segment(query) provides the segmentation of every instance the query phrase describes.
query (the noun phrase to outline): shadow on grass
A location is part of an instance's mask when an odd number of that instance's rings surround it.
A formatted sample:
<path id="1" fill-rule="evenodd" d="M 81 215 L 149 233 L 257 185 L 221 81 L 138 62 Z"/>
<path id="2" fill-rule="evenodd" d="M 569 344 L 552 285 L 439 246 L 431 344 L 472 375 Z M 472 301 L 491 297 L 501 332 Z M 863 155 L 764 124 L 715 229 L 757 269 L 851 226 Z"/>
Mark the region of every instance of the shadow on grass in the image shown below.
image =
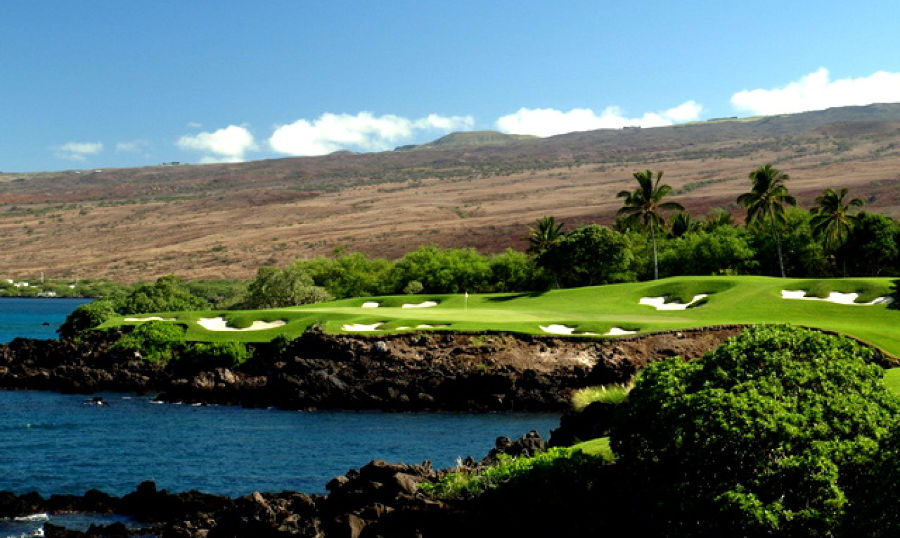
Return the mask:
<path id="1" fill-rule="evenodd" d="M 516 299 L 528 297 L 533 298 L 540 297 L 547 293 L 546 291 L 535 291 L 531 292 L 527 292 L 517 293 L 512 295 L 496 297 L 490 297 L 486 298 L 486 301 L 493 302 L 505 302 Z"/>
<path id="2" fill-rule="evenodd" d="M 900 279 L 892 281 L 891 292 L 891 296 L 893 297 L 894 301 L 890 303 L 887 307 L 889 309 L 900 310 Z"/>

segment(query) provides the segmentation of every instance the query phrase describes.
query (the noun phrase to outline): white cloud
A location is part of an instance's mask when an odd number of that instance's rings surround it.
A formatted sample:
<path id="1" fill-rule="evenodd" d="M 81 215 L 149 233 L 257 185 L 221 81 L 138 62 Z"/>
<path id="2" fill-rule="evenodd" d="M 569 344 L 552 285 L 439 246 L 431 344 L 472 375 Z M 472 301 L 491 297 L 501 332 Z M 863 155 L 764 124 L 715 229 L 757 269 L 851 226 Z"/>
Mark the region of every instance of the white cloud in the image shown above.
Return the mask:
<path id="1" fill-rule="evenodd" d="M 441 116 L 433 113 L 426 117 L 413 120 L 391 114 L 376 116 L 369 112 L 361 112 L 356 115 L 325 113 L 315 120 L 299 119 L 295 122 L 277 127 L 268 141 L 273 151 L 291 155 L 322 155 L 343 149 L 356 149 L 366 151 L 378 151 L 390 149 L 403 142 L 409 142 L 417 131 L 447 131 L 472 128 L 475 120 L 470 116 Z"/>
<path id="2" fill-rule="evenodd" d="M 731 98 L 731 103 L 736 109 L 760 115 L 768 115 L 817 110 L 834 107 L 896 102 L 900 101 L 900 74 L 880 71 L 866 77 L 831 80 L 827 69 L 822 68 L 780 88 L 745 90 L 734 94 Z"/>
<path id="3" fill-rule="evenodd" d="M 116 152 L 134 153 L 138 152 L 149 145 L 148 141 L 139 139 L 139 140 L 124 141 L 116 143 Z"/>
<path id="4" fill-rule="evenodd" d="M 186 124 L 186 127 L 192 129 L 198 129 L 203 127 L 202 123 L 191 121 Z"/>
<path id="5" fill-rule="evenodd" d="M 69 142 L 57 147 L 55 155 L 60 158 L 77 161 L 85 161 L 87 156 L 97 154 L 103 150 L 103 144 L 100 142 Z"/>
<path id="6" fill-rule="evenodd" d="M 258 149 L 253 136 L 247 128 L 240 126 L 231 125 L 213 132 L 202 132 L 195 135 L 184 135 L 176 142 L 179 148 L 204 152 L 201 162 L 209 163 L 216 162 L 239 162 L 245 160 L 245 152 Z"/>
<path id="7" fill-rule="evenodd" d="M 496 124 L 499 130 L 507 133 L 528 134 L 544 137 L 572 132 L 599 129 L 619 129 L 627 126 L 654 127 L 670 125 L 674 123 L 696 120 L 702 111 L 702 106 L 691 100 L 661 112 L 649 112 L 638 118 L 627 118 L 619 107 L 613 106 L 607 107 L 599 114 L 588 108 L 573 109 L 566 112 L 554 109 L 537 109 L 521 108 L 515 113 L 503 116 L 497 120 Z"/>

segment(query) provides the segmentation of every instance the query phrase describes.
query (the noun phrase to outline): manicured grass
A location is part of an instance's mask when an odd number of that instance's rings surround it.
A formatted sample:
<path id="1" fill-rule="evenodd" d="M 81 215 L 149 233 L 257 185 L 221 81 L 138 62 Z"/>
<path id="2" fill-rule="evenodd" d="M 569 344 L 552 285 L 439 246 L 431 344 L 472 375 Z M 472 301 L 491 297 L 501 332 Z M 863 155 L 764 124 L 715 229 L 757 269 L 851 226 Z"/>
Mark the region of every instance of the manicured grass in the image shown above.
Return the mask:
<path id="1" fill-rule="evenodd" d="M 893 368 L 885 371 L 884 382 L 886 387 L 896 395 L 900 396 L 900 368 Z"/>
<path id="2" fill-rule="evenodd" d="M 842 305 L 819 301 L 781 299 L 781 290 L 813 290 L 816 295 L 827 295 L 829 291 L 859 291 L 863 300 L 893 293 L 898 278 L 832 279 L 815 280 L 744 276 L 743 277 L 677 277 L 657 281 L 557 290 L 538 293 L 461 295 L 425 295 L 346 299 L 329 303 L 260 311 L 156 313 L 164 317 L 174 317 L 188 328 L 187 339 L 204 341 L 267 341 L 278 335 L 297 337 L 312 325 L 321 325 L 327 332 L 341 334 L 343 325 L 383 323 L 375 333 L 416 331 L 418 325 L 441 326 L 437 330 L 470 331 L 496 330 L 545 335 L 539 326 L 558 324 L 575 328 L 574 333 L 592 333 L 602 335 L 614 327 L 642 332 L 690 328 L 722 324 L 789 323 L 837 331 L 873 344 L 896 356 L 900 356 L 900 311 L 896 304 L 867 306 Z M 195 324 L 200 317 L 214 317 L 222 314 L 234 326 L 248 326 L 253 320 L 286 321 L 285 326 L 261 331 L 233 332 L 212 332 Z M 699 293 L 710 294 L 703 304 L 685 310 L 659 311 L 652 307 L 638 304 L 641 297 L 664 296 L 686 302 Z M 439 302 L 437 306 L 426 308 L 401 308 L 405 303 L 420 303 L 429 300 Z M 378 308 L 362 308 L 362 303 L 372 301 L 381 304 Z M 128 324 L 119 318 L 110 321 L 105 326 Z"/>
<path id="3" fill-rule="evenodd" d="M 611 449 L 609 437 L 601 437 L 579 443 L 569 447 L 574 450 L 580 450 L 590 456 L 594 456 L 602 458 L 605 462 L 613 462 L 615 459 Z"/>

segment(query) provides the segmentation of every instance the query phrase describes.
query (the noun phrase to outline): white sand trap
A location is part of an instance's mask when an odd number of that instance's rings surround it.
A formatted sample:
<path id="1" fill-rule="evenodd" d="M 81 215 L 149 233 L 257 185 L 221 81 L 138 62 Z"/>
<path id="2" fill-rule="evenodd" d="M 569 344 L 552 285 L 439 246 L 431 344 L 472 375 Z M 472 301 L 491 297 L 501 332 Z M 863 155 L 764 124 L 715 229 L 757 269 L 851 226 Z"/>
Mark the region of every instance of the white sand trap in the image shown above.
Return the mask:
<path id="1" fill-rule="evenodd" d="M 883 296 L 875 298 L 872 302 L 860 303 L 855 302 L 860 294 L 853 292 L 849 293 L 831 292 L 827 298 L 811 297 L 806 297 L 807 290 L 781 290 L 782 299 L 789 299 L 810 300 L 831 302 L 837 304 L 863 306 L 868 306 L 880 304 L 889 304 L 893 302 L 893 297 L 889 297 Z"/>
<path id="2" fill-rule="evenodd" d="M 416 304 L 411 304 L 407 303 L 402 305 L 402 308 L 424 308 L 433 307 L 438 305 L 438 303 L 434 301 L 426 301 Z"/>
<path id="3" fill-rule="evenodd" d="M 699 294 L 694 296 L 692 300 L 688 303 L 672 302 L 667 303 L 665 297 L 644 297 L 639 300 L 639 304 L 644 305 L 652 306 L 659 310 L 685 310 L 691 305 L 709 296 L 706 294 Z"/>
<path id="4" fill-rule="evenodd" d="M 132 322 L 159 321 L 175 321 L 175 318 L 164 318 L 157 316 L 153 316 L 149 317 L 127 317 L 123 318 L 123 321 Z"/>
<path id="5" fill-rule="evenodd" d="M 548 326 L 539 326 L 539 328 L 545 332 L 553 334 L 561 334 L 570 335 L 574 332 L 575 328 L 559 324 L 552 324 Z"/>
<path id="6" fill-rule="evenodd" d="M 363 308 L 377 308 L 381 305 L 377 302 L 365 302 L 360 306 Z"/>
<path id="7" fill-rule="evenodd" d="M 223 317 L 219 316 L 214 318 L 199 318 L 197 321 L 198 325 L 210 331 L 231 331 L 235 332 L 248 331 L 255 331 L 269 329 L 283 326 L 287 322 L 280 320 L 269 322 L 259 320 L 253 321 L 249 327 L 241 328 L 229 327 Z"/>
<path id="8" fill-rule="evenodd" d="M 448 327 L 449 325 L 444 324 L 440 325 L 420 324 L 415 328 L 421 329 L 442 328 Z"/>
<path id="9" fill-rule="evenodd" d="M 604 335 L 609 336 L 630 335 L 638 333 L 637 331 L 627 330 L 617 327 L 613 327 Z"/>
<path id="10" fill-rule="evenodd" d="M 344 324 L 341 329 L 345 331 L 362 332 L 367 332 L 379 330 L 376 328 L 384 323 L 382 322 L 378 322 L 373 324 Z"/>

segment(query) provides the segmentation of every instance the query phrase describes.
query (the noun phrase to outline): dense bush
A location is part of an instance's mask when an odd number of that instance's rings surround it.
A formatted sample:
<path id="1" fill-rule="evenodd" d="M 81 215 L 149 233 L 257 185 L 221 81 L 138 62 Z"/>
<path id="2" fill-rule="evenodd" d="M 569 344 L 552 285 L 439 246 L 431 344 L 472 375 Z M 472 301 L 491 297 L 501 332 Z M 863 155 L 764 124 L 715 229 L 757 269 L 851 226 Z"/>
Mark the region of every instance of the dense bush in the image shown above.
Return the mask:
<path id="1" fill-rule="evenodd" d="M 453 293 L 490 291 L 491 267 L 487 258 L 471 248 L 463 249 L 441 249 L 433 245 L 421 247 L 405 255 L 395 263 L 392 271 L 393 289 L 399 293 L 410 281 L 419 281 L 423 286 L 423 293 Z"/>
<path id="2" fill-rule="evenodd" d="M 575 230 L 549 247 L 537 258 L 537 263 L 555 276 L 561 286 L 566 287 L 597 285 L 632 280 L 635 276 L 628 272 L 632 259 L 628 239 L 622 234 L 603 226 L 589 225 Z"/>
<path id="3" fill-rule="evenodd" d="M 252 354 L 242 342 L 212 342 L 210 343 L 192 343 L 184 346 L 178 356 L 178 363 L 183 367 L 189 367 L 190 369 L 211 370 L 218 368 L 231 368 L 239 365 L 251 358 Z"/>
<path id="4" fill-rule="evenodd" d="M 368 296 L 385 294 L 391 292 L 390 272 L 393 265 L 390 261 L 382 258 L 369 259 L 365 254 L 356 252 L 338 256 L 334 258 L 319 257 L 308 261 L 298 261 L 293 264 L 311 277 L 314 284 L 325 289 L 333 296 L 339 298 Z"/>
<path id="5" fill-rule="evenodd" d="M 850 512 L 844 527 L 844 536 L 865 536 L 871 538 L 894 538 L 900 535 L 900 511 L 896 508 L 900 497 L 900 427 L 895 426 L 890 435 L 883 439 L 872 464 L 862 469 L 859 481 L 849 495 L 856 501 Z"/>
<path id="6" fill-rule="evenodd" d="M 158 278 L 154 284 L 148 284 L 140 285 L 136 288 L 117 304 L 116 311 L 123 315 L 160 312 L 192 310 L 200 310 L 209 306 L 207 301 L 192 294 L 182 280 L 172 274 Z"/>
<path id="7" fill-rule="evenodd" d="M 176 357 L 184 346 L 185 330 L 183 326 L 169 322 L 157 321 L 148 321 L 136 326 L 133 331 L 124 335 L 110 348 L 115 351 L 139 353 L 142 358 L 151 361 L 166 362 Z"/>
<path id="8" fill-rule="evenodd" d="M 526 291 L 544 289 L 548 286 L 549 282 L 546 276 L 536 264 L 533 258 L 523 253 L 512 249 L 508 249 L 502 253 L 494 255 L 489 258 L 490 275 L 490 291 L 499 292 Z"/>
<path id="9" fill-rule="evenodd" d="M 802 329 L 783 327 L 752 327 L 696 362 L 684 362 L 677 358 L 652 364 L 642 371 L 611 432 L 613 450 L 631 484 L 635 500 L 644 506 L 648 531 L 661 536 L 831 536 L 842 526 L 848 509 L 864 501 L 851 495 L 879 496 L 883 492 L 859 487 L 860 475 L 878 451 L 878 444 L 898 422 L 899 401 L 881 385 L 882 369 L 870 363 L 874 352 L 849 339 Z"/>
<path id="10" fill-rule="evenodd" d="M 688 275 L 743 274 L 753 273 L 758 265 L 755 260 L 756 252 L 751 245 L 751 236 L 745 229 L 726 226 L 719 226 L 710 231 L 699 231 L 685 234 L 675 239 L 665 242 L 661 247 L 659 263 L 661 276 Z"/>
<path id="11" fill-rule="evenodd" d="M 304 270 L 301 264 L 295 264 L 285 269 L 270 266 L 260 267 L 255 278 L 248 286 L 246 299 L 241 306 L 248 309 L 274 308 L 327 301 L 332 298 L 325 289 L 314 285 L 312 277 Z"/>
<path id="12" fill-rule="evenodd" d="M 900 275 L 900 223 L 888 216 L 874 213 L 861 212 L 857 218 L 848 240 L 840 250 L 840 257 L 846 261 L 848 273 L 855 276 L 871 276 Z"/>
<path id="13" fill-rule="evenodd" d="M 64 338 L 74 338 L 78 337 L 87 331 L 100 325 L 112 317 L 116 315 L 114 302 L 110 300 L 104 300 L 102 299 L 81 305 L 69 314 L 57 331 L 60 336 Z"/>
<path id="14" fill-rule="evenodd" d="M 219 309 L 227 309 L 241 302 L 246 292 L 247 282 L 242 280 L 216 279 L 206 280 L 190 281 L 185 283 L 185 288 L 193 295 L 203 299 L 209 303 L 209 307 Z"/>

